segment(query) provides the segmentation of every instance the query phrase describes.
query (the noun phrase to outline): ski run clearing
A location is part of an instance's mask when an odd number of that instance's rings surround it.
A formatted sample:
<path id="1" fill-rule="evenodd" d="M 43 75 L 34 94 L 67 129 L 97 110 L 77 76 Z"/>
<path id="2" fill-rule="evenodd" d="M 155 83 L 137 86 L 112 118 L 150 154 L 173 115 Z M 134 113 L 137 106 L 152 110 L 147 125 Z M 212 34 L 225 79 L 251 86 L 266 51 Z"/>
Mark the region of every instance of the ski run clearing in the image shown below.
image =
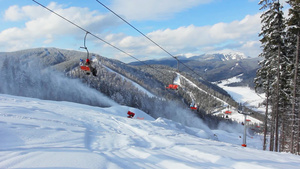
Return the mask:
<path id="1" fill-rule="evenodd" d="M 238 101 L 251 108 L 255 110 L 256 111 L 263 112 L 265 111 L 265 107 L 263 107 L 259 104 L 262 103 L 265 98 L 264 94 L 257 94 L 254 90 L 249 87 L 245 86 L 244 87 L 240 86 L 238 86 L 232 87 L 227 85 L 237 82 L 239 82 L 243 79 L 238 78 L 244 74 L 241 74 L 239 75 L 229 79 L 223 80 L 218 83 L 214 83 L 216 84 L 220 87 L 222 88 L 230 94 L 234 100 Z"/>
<path id="2" fill-rule="evenodd" d="M 248 87 L 229 87 L 227 86 L 228 84 L 240 81 L 241 79 L 237 78 L 241 75 L 226 80 L 222 80 L 220 84 L 215 83 L 222 88 L 230 94 L 235 101 L 243 103 L 248 107 L 261 112 L 263 111 L 263 108 L 258 108 L 258 104 L 262 102 L 263 101 L 263 97 L 256 94 L 254 90 L 253 90 Z M 211 95 L 211 96 L 222 103 L 224 108 L 220 111 L 216 108 L 217 111 L 213 114 L 217 116 L 223 115 L 221 116 L 225 116 L 225 111 L 230 110 L 228 111 L 233 112 L 227 117 L 232 120 L 240 123 L 244 122 L 245 118 L 243 114 L 238 113 L 238 109 L 234 107 L 230 107 L 230 109 L 225 108 L 230 104 L 216 97 Z M 180 79 L 181 78 L 182 78 L 186 81 L 192 86 L 205 93 L 210 94 L 200 88 L 195 84 L 185 77 L 177 73 L 177 77 L 175 78 L 173 83 L 178 85 L 181 86 Z M 261 121 L 252 117 L 248 116 L 246 120 L 250 120 L 248 123 L 260 125 L 263 123 Z M 194 101 L 193 97 L 194 99 L 193 93 L 190 92 L 190 96 Z"/>
<path id="3" fill-rule="evenodd" d="M 292 154 L 261 151 L 261 135 L 248 137 L 248 147 L 241 147 L 242 140 L 239 131 L 227 132 L 221 130 L 207 131 L 207 129 L 191 128 L 163 118 L 154 119 L 138 109 L 118 105 L 106 108 L 102 108 L 67 102 L 50 101 L 0 94 L 0 168 L 86 168 L 107 169 L 148 168 L 160 169 L 167 168 L 171 169 L 200 168 L 249 168 L 253 169 L 280 168 L 288 169 L 299 168 L 300 164 L 300 157 Z M 136 114 L 133 119 L 126 117 L 129 110 Z"/>

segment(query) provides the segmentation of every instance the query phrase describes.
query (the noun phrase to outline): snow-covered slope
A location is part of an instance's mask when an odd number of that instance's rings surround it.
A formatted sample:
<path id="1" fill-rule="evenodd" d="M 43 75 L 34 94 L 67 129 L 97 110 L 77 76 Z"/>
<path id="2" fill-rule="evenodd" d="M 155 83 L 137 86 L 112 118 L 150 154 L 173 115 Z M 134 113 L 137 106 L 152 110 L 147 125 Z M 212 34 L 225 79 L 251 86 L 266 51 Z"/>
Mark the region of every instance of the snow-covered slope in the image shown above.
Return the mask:
<path id="1" fill-rule="evenodd" d="M 243 86 L 236 86 L 232 87 L 227 85 L 237 82 L 239 82 L 243 79 L 238 78 L 243 75 L 242 74 L 232 78 L 221 81 L 215 84 L 222 88 L 229 93 L 232 97 L 232 98 L 238 102 L 245 104 L 245 106 L 249 107 L 256 111 L 263 112 L 265 109 L 261 104 L 265 98 L 263 94 L 257 94 L 254 90 L 249 87 Z"/>
<path id="2" fill-rule="evenodd" d="M 261 95 L 256 94 L 254 90 L 253 90 L 248 87 L 232 87 L 226 86 L 229 84 L 241 81 L 242 80 L 238 77 L 242 75 L 238 75 L 238 76 L 225 80 L 215 84 L 222 88 L 229 93 L 234 100 L 239 103 L 242 103 L 249 108 L 251 108 L 256 111 L 263 112 L 264 108 L 265 107 L 262 107 L 260 103 L 262 103 L 264 99 L 265 98 Z M 214 96 L 213 96 L 200 88 L 191 81 L 185 77 L 178 73 L 177 72 L 177 77 L 175 78 L 173 83 L 178 85 L 181 86 L 180 79 L 183 79 L 188 82 L 189 85 L 193 86 L 200 91 L 207 94 L 211 96 L 222 103 L 223 104 L 223 108 L 217 108 L 214 114 L 214 115 L 219 116 L 226 116 L 225 111 L 229 110 L 227 111 L 233 112 L 229 115 L 227 115 L 228 118 L 239 123 L 244 122 L 245 118 L 243 114 L 238 113 L 237 107 L 235 107 L 229 106 L 230 104 Z M 250 124 L 261 124 L 263 123 L 259 120 L 249 116 L 248 115 L 247 120 L 250 120 Z M 190 96 L 194 101 L 193 96 L 194 98 L 193 93 L 189 92 Z M 192 103 L 196 104 L 197 107 L 197 103 Z M 227 108 L 228 106 L 231 108 Z"/>
<path id="3" fill-rule="evenodd" d="M 265 98 L 263 94 L 257 94 L 254 90 L 249 87 L 245 86 L 229 86 L 229 84 L 239 82 L 243 79 L 238 78 L 243 75 L 242 74 L 232 78 L 224 80 L 217 82 L 214 83 L 218 85 L 218 86 L 222 88 L 229 93 L 234 100 L 240 103 L 241 103 L 247 107 L 260 113 L 264 113 L 265 108 L 262 103 L 263 102 Z M 236 109 L 237 108 L 230 108 L 232 109 L 228 110 L 232 112 L 232 114 L 227 116 L 231 119 L 238 122 L 243 122 L 244 120 L 244 115 L 239 114 Z M 262 122 L 254 118 L 248 116 L 248 118 L 251 122 L 249 123 L 262 123 Z M 216 113 L 216 115 L 221 113 L 225 114 L 223 113 L 227 110 L 224 110 L 221 112 Z"/>
<path id="4" fill-rule="evenodd" d="M 133 108 L 117 105 L 107 108 L 101 108 L 67 102 L 48 101 L 0 94 L 0 168 L 106 168 L 116 169 L 121 168 L 235 168 L 298 168 L 300 164 L 300 157 L 284 153 L 276 153 L 248 148 L 233 144 L 216 141 L 209 138 L 209 132 L 202 129 L 190 128 L 163 118 L 153 119 L 143 112 Z M 237 133 L 229 133 L 219 130 L 214 132 L 219 140 L 233 141 L 238 140 Z M 144 118 L 144 120 L 126 118 L 128 110 L 137 113 L 135 117 Z"/>

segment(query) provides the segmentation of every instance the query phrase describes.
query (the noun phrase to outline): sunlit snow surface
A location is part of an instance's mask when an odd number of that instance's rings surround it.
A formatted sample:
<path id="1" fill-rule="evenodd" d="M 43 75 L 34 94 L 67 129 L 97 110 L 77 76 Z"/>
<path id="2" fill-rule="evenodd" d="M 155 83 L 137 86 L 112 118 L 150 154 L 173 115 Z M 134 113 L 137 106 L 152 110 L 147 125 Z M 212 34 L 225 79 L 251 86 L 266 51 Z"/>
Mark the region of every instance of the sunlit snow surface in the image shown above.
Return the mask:
<path id="1" fill-rule="evenodd" d="M 257 94 L 254 90 L 249 87 L 243 86 L 236 86 L 232 87 L 227 85 L 232 83 L 239 82 L 242 80 L 238 77 L 242 75 L 240 75 L 226 80 L 221 81 L 221 83 L 217 83 L 218 86 L 222 88 L 230 94 L 232 98 L 238 102 L 245 104 L 245 105 L 254 109 L 258 111 L 264 111 L 264 107 L 260 107 L 260 105 L 258 104 L 262 103 L 265 98 L 263 94 Z"/>
<path id="2" fill-rule="evenodd" d="M 259 107 L 259 103 L 261 103 L 264 99 L 262 95 L 259 95 L 255 93 L 255 91 L 248 87 L 232 87 L 226 86 L 229 84 L 242 81 L 239 77 L 240 75 L 220 82 L 216 82 L 217 85 L 222 88 L 229 93 L 234 100 L 240 103 L 242 103 L 249 108 L 262 113 L 264 112 L 264 107 Z M 183 76 L 181 74 L 177 73 L 177 77 L 175 78 L 173 83 L 176 84 L 180 86 L 181 85 L 180 80 L 180 78 L 182 78 L 188 82 L 188 83 L 196 88 L 201 91 L 213 97 L 223 103 L 223 107 L 222 109 L 216 108 L 216 111 L 212 114 L 217 116 L 220 115 L 225 116 L 224 112 L 228 110 L 232 112 L 229 116 L 228 118 L 239 123 L 244 122 L 245 118 L 243 114 L 238 113 L 238 112 L 237 108 L 231 107 L 229 109 L 225 108 L 230 104 L 208 93 L 189 80 Z M 258 125 L 263 123 L 261 121 L 252 117 L 248 116 L 247 119 L 251 121 L 249 123 Z M 193 93 L 190 92 L 189 94 L 192 99 L 194 98 Z"/>
<path id="3" fill-rule="evenodd" d="M 242 79 L 239 78 L 242 74 L 235 77 L 215 83 L 216 84 L 220 87 L 224 89 L 234 100 L 240 103 L 241 103 L 249 108 L 254 110 L 263 114 L 265 110 L 265 106 L 261 104 L 265 98 L 263 94 L 257 94 L 254 90 L 249 87 L 245 86 L 230 86 L 228 85 L 236 82 L 240 82 Z M 236 109 L 232 109 L 232 114 L 229 118 L 234 120 L 238 122 L 243 122 L 244 120 L 244 116 L 238 113 Z M 247 119 L 251 120 L 251 123 L 262 123 L 262 122 L 256 119 L 249 116 L 248 117 Z"/>
<path id="4" fill-rule="evenodd" d="M 217 141 L 212 138 L 208 139 L 210 134 L 201 129 L 189 128 L 177 123 L 161 118 L 155 120 L 140 110 L 124 106 L 115 106 L 108 108 L 101 108 L 67 102 L 48 101 L 0 94 L 0 168 L 101 168 L 105 169 L 132 168 L 226 168 L 290 168 L 299 168 L 300 164 L 299 156 L 283 153 L 277 153 L 242 147 L 234 142 L 241 142 L 236 132 L 229 133 L 220 130 L 211 132 L 216 134 Z M 126 117 L 128 109 L 136 114 L 135 119 L 130 119 Z M 259 142 L 261 138 L 252 138 Z M 220 141 L 228 141 L 230 143 L 225 143 Z M 137 117 L 145 119 L 143 120 L 137 119 Z"/>

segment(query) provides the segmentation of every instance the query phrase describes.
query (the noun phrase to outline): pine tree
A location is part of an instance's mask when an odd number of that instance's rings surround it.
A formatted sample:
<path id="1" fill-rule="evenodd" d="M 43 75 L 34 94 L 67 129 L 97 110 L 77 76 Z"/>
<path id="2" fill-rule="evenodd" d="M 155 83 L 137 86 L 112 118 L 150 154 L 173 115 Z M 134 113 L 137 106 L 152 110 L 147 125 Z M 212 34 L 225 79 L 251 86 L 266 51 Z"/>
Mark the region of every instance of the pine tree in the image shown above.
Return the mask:
<path id="1" fill-rule="evenodd" d="M 255 88 L 256 90 L 260 89 L 264 89 L 262 90 L 265 91 L 266 95 L 266 100 L 265 105 L 266 107 L 264 121 L 264 135 L 263 146 L 263 150 L 266 150 L 267 145 L 267 138 L 266 138 L 268 130 L 268 124 L 269 110 L 269 106 L 270 98 L 269 100 L 270 92 L 270 81 L 271 75 L 266 70 L 268 65 L 266 62 L 268 61 L 265 59 L 258 64 L 261 65 L 261 69 L 258 69 L 257 74 L 257 78 L 254 79 L 255 84 L 256 84 Z M 264 57 L 264 53 L 260 54 L 261 57 Z"/>
<path id="2" fill-rule="evenodd" d="M 299 95 L 297 95 L 297 88 L 299 88 L 298 66 L 299 62 L 299 50 L 300 28 L 300 0 L 288 0 L 290 1 L 286 1 L 290 4 L 291 8 L 289 10 L 289 18 L 287 23 L 288 27 L 288 31 L 290 34 L 289 38 L 290 37 L 289 41 L 291 45 L 289 49 L 290 53 L 294 56 L 294 62 L 293 71 L 294 75 L 293 80 L 293 87 L 292 106 L 292 121 L 291 125 L 292 129 L 290 147 L 290 152 L 299 154 L 300 131 L 300 116 L 299 109 L 296 111 L 297 102 L 299 102 Z M 297 114 L 296 112 L 298 112 L 298 130 L 296 135 L 295 129 L 297 123 L 296 118 Z M 294 143 L 296 143 L 296 151 L 295 148 Z M 296 44 L 292 43 L 296 41 Z M 296 140 L 293 139 L 296 138 Z"/>
<path id="3" fill-rule="evenodd" d="M 280 96 L 284 95 L 283 90 L 284 86 L 282 82 L 281 75 L 283 75 L 285 71 L 284 66 L 283 66 L 285 62 L 284 57 L 283 32 L 284 32 L 283 15 L 282 8 L 279 1 L 261 0 L 258 4 L 262 6 L 259 10 L 267 10 L 261 15 L 262 21 L 262 29 L 260 35 L 262 37 L 261 41 L 263 49 L 263 52 L 259 55 L 265 59 L 260 63 L 261 67 L 257 73 L 257 77 L 256 81 L 257 85 L 263 87 L 264 91 L 269 93 L 267 103 L 270 103 L 272 108 L 271 119 L 270 151 L 278 151 L 279 143 L 279 124 L 280 117 L 284 108 L 279 107 L 284 105 Z M 277 75 L 273 78 L 272 75 Z"/>

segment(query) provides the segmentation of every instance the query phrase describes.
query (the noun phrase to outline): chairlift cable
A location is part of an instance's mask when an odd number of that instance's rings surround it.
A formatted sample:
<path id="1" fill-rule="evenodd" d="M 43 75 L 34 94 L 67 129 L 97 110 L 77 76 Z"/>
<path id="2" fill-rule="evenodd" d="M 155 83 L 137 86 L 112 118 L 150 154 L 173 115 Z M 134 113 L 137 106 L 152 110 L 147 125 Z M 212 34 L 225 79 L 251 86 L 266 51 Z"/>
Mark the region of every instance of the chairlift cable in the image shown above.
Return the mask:
<path id="1" fill-rule="evenodd" d="M 113 45 L 96 35 L 88 31 L 75 23 L 71 21 L 59 14 L 45 6 L 35 0 L 31 0 L 34 2 L 47 10 L 61 18 L 73 25 L 80 29 L 86 33 L 84 43 L 85 48 L 86 46 L 86 38 L 87 34 L 89 34 L 97 39 L 98 39 L 112 47 L 118 50 L 127 55 L 140 62 L 156 71 L 160 72 L 163 76 L 167 76 L 163 72 L 146 63 L 145 62 L 138 59 L 132 55 L 117 47 Z M 177 58 L 176 59 L 177 61 Z"/>
<path id="2" fill-rule="evenodd" d="M 188 66 L 181 61 L 175 56 L 173 55 L 161 46 L 146 35 L 138 29 L 123 18 L 108 7 L 104 4 L 98 0 L 95 0 L 104 7 L 115 15 L 126 23 L 134 29 L 141 34 L 150 41 L 165 52 L 173 58 L 179 62 L 191 71 L 197 75 L 202 79 L 203 79 L 200 75 Z"/>
<path id="3" fill-rule="evenodd" d="M 85 33 L 86 31 L 86 34 L 85 39 L 88 33 L 89 34 L 97 39 L 98 39 L 112 47 L 129 56 L 138 61 L 155 70 L 159 72 L 165 76 L 165 74 L 163 72 L 159 71 L 150 65 L 128 53 L 121 49 L 115 46 L 108 42 L 96 35 L 83 28 L 75 23 L 66 18 L 52 10 L 45 6 L 35 0 L 31 0 L 42 7 L 46 9 L 52 13 L 58 16 L 71 24 L 84 31 Z M 84 44 L 85 46 L 85 41 Z"/>

